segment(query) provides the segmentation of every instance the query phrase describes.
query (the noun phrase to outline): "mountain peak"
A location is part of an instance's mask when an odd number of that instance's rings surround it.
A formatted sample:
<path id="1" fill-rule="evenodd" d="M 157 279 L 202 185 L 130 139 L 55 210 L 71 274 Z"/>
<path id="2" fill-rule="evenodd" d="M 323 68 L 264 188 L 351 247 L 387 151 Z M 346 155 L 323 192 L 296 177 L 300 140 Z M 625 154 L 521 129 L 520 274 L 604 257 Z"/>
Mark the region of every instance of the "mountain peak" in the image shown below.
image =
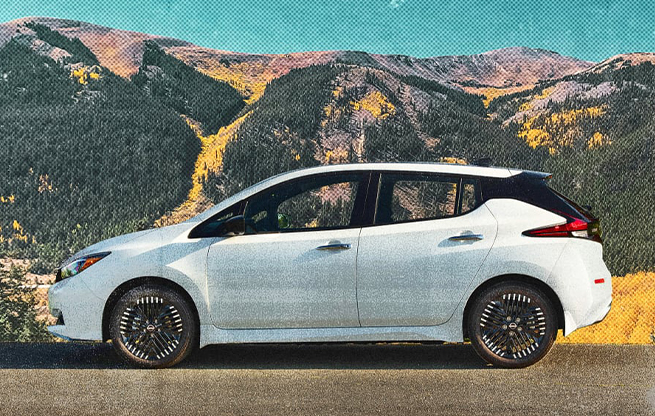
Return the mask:
<path id="1" fill-rule="evenodd" d="M 480 55 L 489 56 L 522 56 L 529 57 L 552 56 L 564 56 L 556 52 L 545 49 L 539 48 L 535 48 L 524 46 L 513 46 L 511 47 L 507 47 L 491 50 L 483 53 Z M 570 59 L 576 59 L 575 57 Z"/>

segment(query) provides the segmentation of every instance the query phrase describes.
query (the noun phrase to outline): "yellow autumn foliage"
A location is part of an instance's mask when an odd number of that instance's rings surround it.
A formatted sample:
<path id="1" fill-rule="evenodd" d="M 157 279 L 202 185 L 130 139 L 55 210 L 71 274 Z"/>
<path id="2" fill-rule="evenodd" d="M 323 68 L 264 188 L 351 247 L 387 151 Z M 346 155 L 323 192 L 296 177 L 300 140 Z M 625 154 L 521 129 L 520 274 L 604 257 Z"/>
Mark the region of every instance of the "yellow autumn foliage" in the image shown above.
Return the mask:
<path id="1" fill-rule="evenodd" d="M 551 95 L 554 90 L 554 87 L 550 87 L 542 90 L 540 94 L 533 96 L 519 107 L 519 112 L 530 111 L 534 106 L 534 101 L 543 99 L 547 98 Z"/>
<path id="2" fill-rule="evenodd" d="M 197 124 L 193 123 L 190 119 L 186 118 L 187 122 L 196 133 L 202 144 L 201 151 L 195 164 L 194 172 L 192 176 L 193 186 L 187 198 L 187 203 L 191 203 L 197 199 L 202 190 L 203 183 L 206 178 L 209 171 L 219 172 L 222 162 L 222 157 L 223 151 L 227 143 L 234 135 L 237 129 L 252 112 L 248 112 L 229 125 L 221 128 L 217 134 L 206 136 L 201 135 Z"/>
<path id="3" fill-rule="evenodd" d="M 537 99 L 544 99 L 548 97 L 552 94 L 555 89 L 554 85 L 553 87 L 546 88 L 542 90 L 541 94 L 538 95 L 534 98 Z"/>
<path id="4" fill-rule="evenodd" d="M 533 104 L 532 101 L 527 101 L 525 102 L 519 106 L 519 112 L 523 112 L 531 110 L 533 108 Z"/>
<path id="5" fill-rule="evenodd" d="M 6 197 L 4 196 L 0 196 L 0 203 L 4 203 L 13 204 L 15 201 L 15 194 L 14 196 L 13 194 Z"/>
<path id="6" fill-rule="evenodd" d="M 584 343 L 645 344 L 654 342 L 651 336 L 655 336 L 655 272 L 640 272 L 620 277 L 613 277 L 612 281 L 613 289 L 613 294 L 612 308 L 607 317 L 600 323 L 576 331 L 568 337 L 560 337 L 558 342 L 567 343 Z"/>
<path id="7" fill-rule="evenodd" d="M 503 88 L 499 87 L 489 87 L 480 89 L 475 87 L 466 87 L 462 88 L 468 93 L 482 95 L 483 97 L 483 103 L 485 108 L 488 108 L 491 102 L 498 97 L 522 91 L 533 87 L 533 85 L 528 84 L 523 86 Z"/>
<path id="8" fill-rule="evenodd" d="M 592 136 L 588 141 L 588 149 L 592 149 L 603 146 L 605 144 L 611 144 L 611 142 L 604 137 L 600 132 L 595 132 Z"/>
<path id="9" fill-rule="evenodd" d="M 8 240 L 9 244 L 13 241 L 21 241 L 27 244 L 28 240 L 28 235 L 25 231 L 23 227 L 17 220 L 13 220 L 12 225 L 14 232 L 12 236 Z M 5 240 L 3 236 L 0 242 L 4 242 Z"/>
<path id="10" fill-rule="evenodd" d="M 570 146 L 573 144 L 573 135 L 574 131 L 569 134 L 565 134 L 560 137 L 554 137 L 542 126 L 534 126 L 535 122 L 541 117 L 537 115 L 526 120 L 519 129 L 518 136 L 526 141 L 529 146 L 533 148 L 540 146 L 548 147 L 550 154 L 556 154 L 558 148 Z M 558 124 L 566 126 L 575 126 L 576 121 L 582 118 L 592 118 L 600 116 L 604 114 L 606 110 L 606 106 L 599 106 L 582 109 L 578 109 L 552 114 L 548 117 L 548 121 L 553 124 Z M 602 143 L 602 136 L 600 132 L 597 132 L 600 136 L 593 135 L 597 138 L 600 137 Z"/>
<path id="11" fill-rule="evenodd" d="M 388 99 L 385 95 L 378 91 L 373 91 L 368 94 L 358 101 L 351 101 L 350 104 L 355 111 L 361 110 L 365 110 L 371 113 L 371 115 L 377 119 L 385 119 L 390 115 L 394 115 L 396 111 L 395 107 Z"/>
<path id="12" fill-rule="evenodd" d="M 39 175 L 39 183 L 38 192 L 41 193 L 46 192 L 51 193 L 55 191 L 55 189 L 52 184 L 48 174 L 44 174 L 46 175 Z"/>
<path id="13" fill-rule="evenodd" d="M 241 93 L 245 98 L 246 104 L 251 104 L 257 101 L 263 94 L 267 86 L 267 83 L 276 78 L 276 74 L 266 72 L 264 66 L 260 63 L 236 62 L 232 62 L 227 65 L 220 62 L 220 60 L 211 62 L 204 60 L 200 66 L 193 65 L 198 71 L 215 79 L 220 81 L 224 81 Z M 173 56 L 187 63 L 193 58 L 186 55 L 181 51 L 171 53 Z"/>
<path id="14" fill-rule="evenodd" d="M 467 164 L 466 160 L 460 158 L 452 157 L 441 157 L 439 161 L 440 163 L 455 164 L 460 164 L 465 165 Z"/>
<path id="15" fill-rule="evenodd" d="M 227 143 L 235 137 L 238 127 L 252 114 L 252 110 L 232 122 L 230 125 L 222 127 L 215 135 L 203 136 L 198 122 L 183 115 L 182 116 L 195 133 L 201 142 L 201 150 L 194 166 L 194 171 L 192 175 L 192 187 L 188 194 L 187 199 L 171 213 L 163 216 L 154 222 L 156 226 L 162 226 L 177 223 L 185 220 L 200 212 L 198 210 L 204 208 L 199 206 L 200 202 L 203 198 L 203 187 L 209 171 L 215 172 L 219 172 L 221 168 L 223 152 Z"/>
<path id="16" fill-rule="evenodd" d="M 89 80 L 97 80 L 101 78 L 101 68 L 96 65 L 91 66 L 84 66 L 77 68 L 72 69 L 71 74 L 71 78 L 76 79 L 80 84 L 85 85 L 89 84 Z"/>

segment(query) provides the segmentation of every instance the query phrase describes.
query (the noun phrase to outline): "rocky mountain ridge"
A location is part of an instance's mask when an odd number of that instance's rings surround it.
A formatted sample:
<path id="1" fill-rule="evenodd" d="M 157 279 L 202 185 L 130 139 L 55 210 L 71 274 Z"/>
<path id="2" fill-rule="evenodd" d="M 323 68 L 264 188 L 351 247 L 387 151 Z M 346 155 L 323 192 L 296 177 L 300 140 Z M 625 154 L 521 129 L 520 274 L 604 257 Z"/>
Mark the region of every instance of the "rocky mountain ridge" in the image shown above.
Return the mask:
<path id="1" fill-rule="evenodd" d="M 487 91 L 496 95 L 528 88 L 541 80 L 560 78 L 592 67 L 593 63 L 562 55 L 549 51 L 524 47 L 511 47 L 474 55 L 444 56 L 421 58 L 402 55 L 383 55 L 357 51 L 336 51 L 302 52 L 278 55 L 241 53 L 200 47 L 185 41 L 159 36 L 121 30 L 83 22 L 45 17 L 28 17 L 0 24 L 0 47 L 10 39 L 21 33 L 33 34 L 23 26 L 28 22 L 44 25 L 69 38 L 78 38 L 95 54 L 100 64 L 118 75 L 128 78 L 137 72 L 143 55 L 145 41 L 154 41 L 163 49 L 192 67 L 214 78 L 228 82 L 253 101 L 259 97 L 268 82 L 286 74 L 293 69 L 316 65 L 340 62 L 386 70 L 402 75 L 416 76 L 435 81 L 474 93 L 483 94 Z"/>

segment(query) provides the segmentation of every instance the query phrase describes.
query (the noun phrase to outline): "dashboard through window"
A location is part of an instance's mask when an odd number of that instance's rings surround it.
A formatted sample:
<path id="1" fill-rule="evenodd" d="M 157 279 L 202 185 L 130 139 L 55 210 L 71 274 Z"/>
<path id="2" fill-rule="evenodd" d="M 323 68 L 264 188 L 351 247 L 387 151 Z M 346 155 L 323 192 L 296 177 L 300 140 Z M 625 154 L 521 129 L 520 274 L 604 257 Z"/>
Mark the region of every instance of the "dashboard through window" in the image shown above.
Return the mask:
<path id="1" fill-rule="evenodd" d="M 412 221 L 447 218 L 471 211 L 477 206 L 477 188 L 474 180 L 463 180 L 459 178 L 425 174 L 401 174 L 397 173 L 389 174 L 382 173 L 380 184 L 378 202 L 375 219 L 375 224 L 391 224 Z"/>

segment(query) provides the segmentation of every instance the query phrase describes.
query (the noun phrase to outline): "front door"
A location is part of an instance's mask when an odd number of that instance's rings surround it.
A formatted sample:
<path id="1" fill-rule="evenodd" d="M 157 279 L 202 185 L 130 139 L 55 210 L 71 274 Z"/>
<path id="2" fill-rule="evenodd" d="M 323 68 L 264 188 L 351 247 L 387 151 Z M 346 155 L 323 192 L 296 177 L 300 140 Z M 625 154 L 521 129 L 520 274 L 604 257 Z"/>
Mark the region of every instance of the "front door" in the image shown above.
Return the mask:
<path id="1" fill-rule="evenodd" d="M 359 326 L 356 296 L 355 271 L 360 229 L 358 223 L 360 214 L 359 207 L 364 205 L 359 200 L 365 194 L 368 175 L 340 173 L 309 178 L 278 186 L 249 198 L 243 206 L 247 232 L 243 235 L 219 238 L 211 245 L 208 255 L 207 280 L 213 321 L 216 326 L 223 328 L 310 328 Z"/>

